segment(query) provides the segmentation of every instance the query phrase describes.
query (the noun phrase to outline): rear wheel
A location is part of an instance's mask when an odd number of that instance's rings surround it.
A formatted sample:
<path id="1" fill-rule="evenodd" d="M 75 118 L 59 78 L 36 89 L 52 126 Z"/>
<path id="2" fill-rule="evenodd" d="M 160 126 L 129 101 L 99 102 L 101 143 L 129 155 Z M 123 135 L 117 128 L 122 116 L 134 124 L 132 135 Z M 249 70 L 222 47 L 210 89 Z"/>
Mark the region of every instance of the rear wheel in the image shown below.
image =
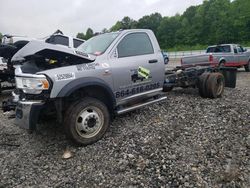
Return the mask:
<path id="1" fill-rule="evenodd" d="M 225 80 L 223 75 L 220 73 L 211 73 L 208 79 L 206 84 L 207 86 L 207 96 L 210 98 L 216 98 L 221 97 L 224 91 L 225 84 Z"/>
<path id="2" fill-rule="evenodd" d="M 108 110 L 105 104 L 98 100 L 94 98 L 87 97 L 74 103 L 68 108 L 68 111 L 66 111 L 64 123 L 66 133 L 71 140 L 80 145 L 88 145 L 94 143 L 102 138 L 106 132 L 109 126 L 110 120 L 110 115 Z"/>
<path id="3" fill-rule="evenodd" d="M 250 59 L 248 63 L 248 64 L 244 66 L 246 72 L 250 72 Z"/>
<path id="4" fill-rule="evenodd" d="M 199 78 L 198 83 L 198 87 L 200 96 L 204 98 L 208 97 L 207 94 L 207 86 L 206 84 L 209 77 L 210 73 L 203 73 Z"/>
<path id="5" fill-rule="evenodd" d="M 219 68 L 221 68 L 225 67 L 225 63 L 226 63 L 223 59 L 219 64 Z"/>

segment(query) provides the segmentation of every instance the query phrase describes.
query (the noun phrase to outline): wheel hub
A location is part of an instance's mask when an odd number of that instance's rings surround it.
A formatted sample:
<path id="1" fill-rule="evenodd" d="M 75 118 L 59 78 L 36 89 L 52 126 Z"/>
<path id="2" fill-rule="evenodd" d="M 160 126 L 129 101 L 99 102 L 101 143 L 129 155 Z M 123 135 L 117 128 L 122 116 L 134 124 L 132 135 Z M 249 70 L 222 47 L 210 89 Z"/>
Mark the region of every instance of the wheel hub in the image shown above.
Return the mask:
<path id="1" fill-rule="evenodd" d="M 90 118 L 87 123 L 87 125 L 89 128 L 93 128 L 96 124 L 97 122 L 96 118 Z"/>
<path id="2" fill-rule="evenodd" d="M 91 109 L 88 109 L 83 111 L 78 115 L 76 125 L 76 127 L 78 134 L 85 137 L 90 137 L 96 134 L 99 130 L 101 126 L 101 119 L 97 112 L 95 110 Z"/>

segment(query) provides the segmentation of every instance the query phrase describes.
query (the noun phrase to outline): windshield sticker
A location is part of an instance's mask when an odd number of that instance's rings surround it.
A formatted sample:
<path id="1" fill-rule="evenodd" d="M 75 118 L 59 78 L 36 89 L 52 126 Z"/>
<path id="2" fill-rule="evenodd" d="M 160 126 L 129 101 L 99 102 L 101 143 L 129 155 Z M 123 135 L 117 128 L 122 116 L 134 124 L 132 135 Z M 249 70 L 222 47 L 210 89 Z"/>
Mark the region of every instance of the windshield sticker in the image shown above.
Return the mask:
<path id="1" fill-rule="evenodd" d="M 71 72 L 73 73 L 56 74 L 55 76 L 55 80 L 57 81 L 61 81 L 75 79 L 75 73 Z"/>
<path id="2" fill-rule="evenodd" d="M 96 69 L 97 66 L 99 66 L 99 63 L 86 63 L 88 64 L 84 64 L 76 65 L 77 71 L 92 70 Z"/>

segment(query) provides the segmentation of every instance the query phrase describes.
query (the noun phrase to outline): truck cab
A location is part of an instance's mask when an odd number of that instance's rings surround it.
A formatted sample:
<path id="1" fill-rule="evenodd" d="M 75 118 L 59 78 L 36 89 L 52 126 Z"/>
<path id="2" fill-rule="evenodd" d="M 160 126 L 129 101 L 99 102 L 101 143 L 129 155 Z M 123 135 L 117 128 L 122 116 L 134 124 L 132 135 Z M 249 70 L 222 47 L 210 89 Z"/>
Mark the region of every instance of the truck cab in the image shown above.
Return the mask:
<path id="1" fill-rule="evenodd" d="M 66 134 L 75 142 L 81 145 L 86 145 L 97 141 L 104 135 L 112 119 L 115 115 L 120 114 L 166 99 L 162 94 L 165 75 L 165 70 L 164 59 L 158 43 L 155 36 L 151 30 L 125 30 L 123 31 L 108 33 L 96 36 L 90 39 L 75 49 L 68 48 L 39 41 L 32 41 L 14 55 L 12 59 L 13 62 L 21 63 L 23 65 L 17 68 L 15 74 L 17 91 L 15 98 L 19 98 L 17 102 L 16 113 L 16 124 L 21 127 L 28 129 L 34 130 L 38 121 L 48 114 L 55 112 L 55 116 L 59 122 L 63 123 L 66 130 Z"/>

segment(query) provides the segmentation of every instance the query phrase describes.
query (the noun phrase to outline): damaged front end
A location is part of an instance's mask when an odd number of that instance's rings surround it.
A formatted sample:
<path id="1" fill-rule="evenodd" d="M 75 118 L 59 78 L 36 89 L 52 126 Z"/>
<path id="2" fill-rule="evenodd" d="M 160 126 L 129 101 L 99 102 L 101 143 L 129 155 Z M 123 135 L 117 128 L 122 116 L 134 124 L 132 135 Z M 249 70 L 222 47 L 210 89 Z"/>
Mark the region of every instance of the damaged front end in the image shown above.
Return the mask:
<path id="1" fill-rule="evenodd" d="M 56 104 L 55 99 L 50 99 L 50 95 L 53 85 L 53 80 L 46 74 L 46 70 L 49 70 L 61 67 L 70 66 L 78 64 L 93 62 L 95 58 L 87 54 L 77 53 L 72 49 L 63 46 L 50 44 L 39 41 L 32 41 L 19 51 L 13 56 L 12 61 L 16 68 L 15 71 L 15 75 L 16 89 L 13 93 L 12 101 L 7 101 L 3 102 L 3 110 L 15 110 L 15 124 L 22 128 L 34 130 L 41 114 L 56 111 Z"/>

